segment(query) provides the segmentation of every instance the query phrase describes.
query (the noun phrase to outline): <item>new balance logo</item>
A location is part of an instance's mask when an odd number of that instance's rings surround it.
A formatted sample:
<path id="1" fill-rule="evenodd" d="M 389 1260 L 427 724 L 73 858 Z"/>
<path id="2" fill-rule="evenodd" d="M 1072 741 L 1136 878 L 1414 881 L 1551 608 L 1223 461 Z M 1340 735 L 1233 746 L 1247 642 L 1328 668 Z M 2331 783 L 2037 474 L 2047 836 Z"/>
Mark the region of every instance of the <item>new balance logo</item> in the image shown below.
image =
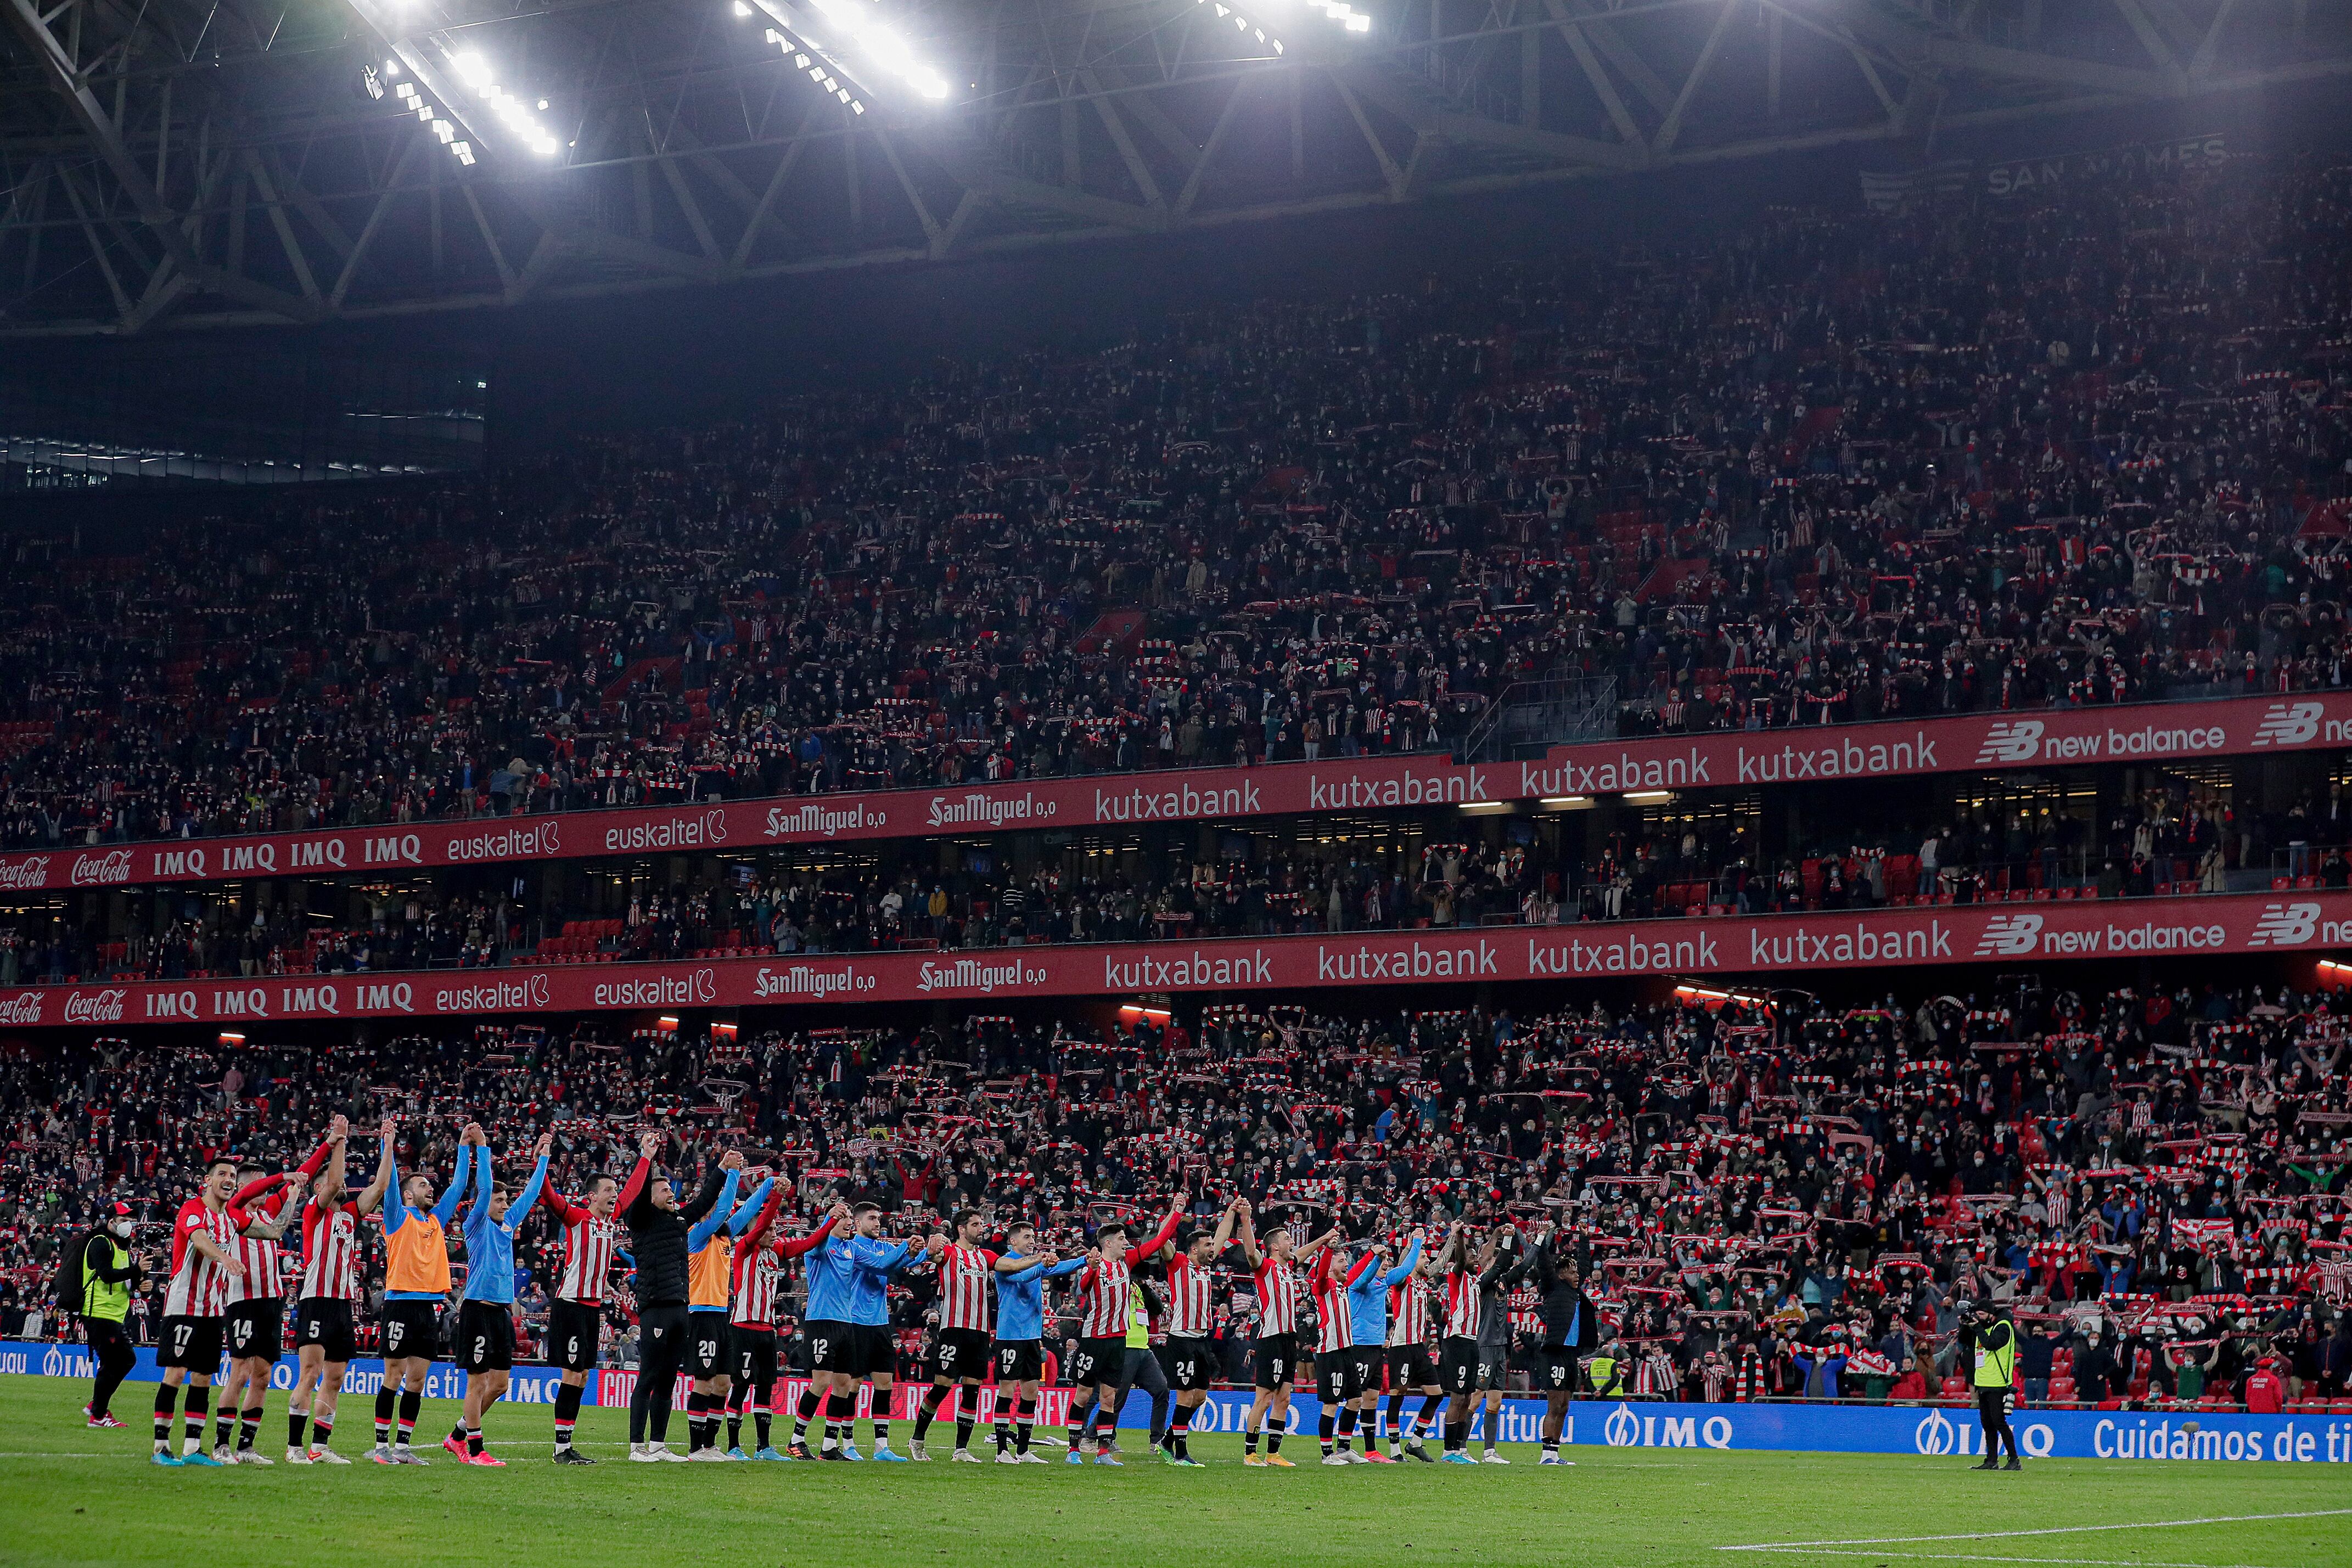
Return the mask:
<path id="1" fill-rule="evenodd" d="M 2258 917 L 2248 941 L 2248 946 L 2298 946 L 2309 941 L 2315 932 L 2321 905 L 2309 902 L 2267 904 Z"/>
<path id="2" fill-rule="evenodd" d="M 2315 700 L 2271 705 L 2256 729 L 2250 745 L 2255 747 L 2301 745 L 2310 742 L 2318 733 L 2325 706 Z"/>
<path id="3" fill-rule="evenodd" d="M 1998 762 L 2015 763 L 2030 760 L 2035 756 L 2045 727 L 2043 721 L 2033 719 L 1996 722 L 1990 727 L 1975 759 L 1979 763 Z"/>
<path id="4" fill-rule="evenodd" d="M 2034 952 L 2045 918 L 2040 914 L 2021 913 L 1992 916 L 1980 935 L 1976 950 L 1977 956 L 2023 956 Z"/>

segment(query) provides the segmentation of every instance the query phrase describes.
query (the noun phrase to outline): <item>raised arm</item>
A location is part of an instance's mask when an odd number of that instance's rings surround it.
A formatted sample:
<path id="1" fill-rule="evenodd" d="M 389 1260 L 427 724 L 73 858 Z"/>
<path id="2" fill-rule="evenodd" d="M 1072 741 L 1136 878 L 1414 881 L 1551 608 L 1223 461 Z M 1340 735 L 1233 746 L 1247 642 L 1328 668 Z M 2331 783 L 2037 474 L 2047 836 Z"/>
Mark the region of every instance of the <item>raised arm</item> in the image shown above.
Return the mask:
<path id="1" fill-rule="evenodd" d="M 688 1238 L 689 1250 L 699 1251 L 723 1228 L 732 1212 L 740 1174 L 740 1168 L 730 1167 L 724 1170 L 717 1190 L 710 1192 L 709 1178 L 705 1183 L 705 1191 L 697 1193 L 697 1201 L 702 1211 L 690 1224 Z"/>
<path id="2" fill-rule="evenodd" d="M 448 1186 L 432 1211 L 434 1217 L 446 1227 L 456 1215 L 469 1180 L 474 1162 L 466 1152 L 465 1145 L 472 1141 L 480 1129 L 469 1124 L 461 1135 L 460 1145 Z"/>
<path id="3" fill-rule="evenodd" d="M 331 1139 L 331 1153 L 326 1167 L 330 1190 L 345 1191 L 348 1152 L 348 1135 L 343 1119 L 338 1115 L 335 1125 L 337 1130 Z M 312 1183 L 314 1194 L 317 1190 L 315 1176 Z"/>
<path id="4" fill-rule="evenodd" d="M 567 1226 L 591 1217 L 586 1207 L 562 1195 L 551 1183 L 544 1186 L 541 1194 L 541 1203 Z"/>
<path id="5" fill-rule="evenodd" d="M 1213 1239 L 1213 1258 L 1222 1255 L 1231 1241 L 1234 1231 L 1238 1201 L 1229 1204 L 1222 1214 Z"/>
<path id="6" fill-rule="evenodd" d="M 381 1127 L 382 1149 L 377 1175 L 370 1188 L 382 1203 L 386 1234 L 396 1231 L 406 1222 L 408 1216 L 402 1192 L 394 1149 L 395 1138 L 391 1122 L 387 1119 Z"/>
<path id="7" fill-rule="evenodd" d="M 486 1222 L 488 1217 L 488 1207 L 494 1175 L 492 1155 L 486 1143 L 476 1146 L 473 1166 L 476 1193 L 467 1208 L 466 1223 L 468 1228 Z"/>
<path id="8" fill-rule="evenodd" d="M 742 1162 L 740 1155 L 730 1151 L 715 1165 L 706 1167 L 702 1181 L 694 1197 L 680 1206 L 678 1217 L 691 1227 L 695 1226 L 715 1208 L 720 1207 L 722 1197 L 731 1206 L 737 1179 Z"/>
<path id="9" fill-rule="evenodd" d="M 1242 1249 L 1245 1260 L 1254 1270 L 1261 1265 L 1264 1259 L 1255 1236 L 1252 1209 L 1244 1199 L 1239 1208 L 1237 1231 L 1234 1239 Z"/>
<path id="10" fill-rule="evenodd" d="M 1349 1289 L 1353 1290 L 1360 1280 L 1365 1278 L 1377 1258 L 1377 1252 L 1369 1245 L 1346 1277 L 1344 1282 Z"/>
<path id="11" fill-rule="evenodd" d="M 1384 1283 L 1391 1288 L 1402 1284 L 1411 1277 L 1421 1262 L 1423 1249 L 1423 1235 L 1416 1230 L 1410 1239 L 1407 1249 L 1399 1263 L 1384 1276 Z"/>
<path id="12" fill-rule="evenodd" d="M 299 1173 L 306 1184 L 315 1178 L 320 1169 L 326 1166 L 331 1157 L 340 1155 L 342 1144 L 342 1118 L 338 1115 L 333 1124 L 335 1128 L 299 1167 Z"/>
<path id="13" fill-rule="evenodd" d="M 1130 1267 L 1157 1252 L 1171 1239 L 1182 1213 L 1181 1194 L 1172 1205 L 1158 1230 L 1146 1241 L 1127 1250 L 1124 1260 Z"/>
<path id="14" fill-rule="evenodd" d="M 746 1251 L 756 1250 L 765 1240 L 781 1209 L 783 1190 L 770 1178 L 738 1210 L 739 1218 L 749 1213 L 748 1222 L 738 1228 L 737 1232 Z M 757 1203 L 755 1211 L 754 1199 L 763 1200 Z"/>
<path id="15" fill-rule="evenodd" d="M 741 1237 L 763 1216 L 773 1218 L 769 1207 L 771 1194 L 777 1191 L 774 1176 L 769 1176 L 735 1206 L 727 1221 L 727 1226 L 731 1235 Z"/>
<path id="16" fill-rule="evenodd" d="M 509 1206 L 508 1213 L 518 1229 L 544 1188 L 548 1171 L 551 1143 L 551 1137 L 542 1135 L 538 1145 L 534 1170 L 521 1190 Z"/>
<path id="17" fill-rule="evenodd" d="M 781 1256 L 787 1260 L 800 1256 L 822 1245 L 831 1234 L 836 1221 L 836 1216 L 828 1214 L 818 1226 L 805 1236 L 780 1240 L 778 1249 Z M 782 1200 L 780 1191 L 776 1201 Z"/>
<path id="18" fill-rule="evenodd" d="M 258 1200 L 283 1186 L 288 1179 L 283 1172 L 262 1176 L 242 1186 L 230 1197 L 226 1207 L 232 1209 L 247 1209 L 255 1205 Z"/>
<path id="19" fill-rule="evenodd" d="M 649 1223 L 655 1211 L 651 1206 L 650 1193 L 653 1181 L 652 1156 L 660 1141 L 658 1134 L 648 1131 L 641 1134 L 639 1159 L 624 1184 L 617 1204 L 617 1211 L 634 1230 Z"/>

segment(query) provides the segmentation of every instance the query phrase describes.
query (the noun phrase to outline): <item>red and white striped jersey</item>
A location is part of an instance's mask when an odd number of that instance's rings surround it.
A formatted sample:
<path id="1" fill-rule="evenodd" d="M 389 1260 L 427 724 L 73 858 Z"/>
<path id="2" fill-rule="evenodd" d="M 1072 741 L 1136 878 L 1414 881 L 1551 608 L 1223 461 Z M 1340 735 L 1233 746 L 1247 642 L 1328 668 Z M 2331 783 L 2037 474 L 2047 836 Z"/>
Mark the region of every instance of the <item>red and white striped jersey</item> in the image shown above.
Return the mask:
<path id="1" fill-rule="evenodd" d="M 231 1208 L 230 1218 L 239 1233 L 236 1252 L 246 1271 L 243 1276 L 227 1280 L 224 1301 L 228 1304 L 280 1300 L 284 1293 L 283 1249 L 278 1239 L 243 1235 L 244 1228 L 256 1222 L 275 1224 L 289 1210 L 297 1193 L 289 1186 L 259 1199 L 245 1208 Z"/>
<path id="2" fill-rule="evenodd" d="M 1214 1266 L 1195 1265 L 1188 1253 L 1180 1253 L 1168 1264 L 1169 1307 L 1164 1328 L 1171 1337 L 1204 1338 L 1211 1334 Z"/>
<path id="3" fill-rule="evenodd" d="M 1477 1272 L 1454 1269 L 1444 1275 L 1445 1309 L 1444 1335 L 1449 1338 L 1477 1339 L 1480 1326 L 1481 1304 Z"/>
<path id="4" fill-rule="evenodd" d="M 1340 1272 L 1334 1249 L 1327 1247 L 1318 1257 L 1312 1276 L 1312 1290 L 1318 1321 L 1317 1354 L 1346 1349 L 1352 1345 L 1352 1327 L 1344 1274 Z"/>
<path id="5" fill-rule="evenodd" d="M 584 1207 L 551 1197 L 549 1206 L 556 1209 L 563 1227 L 563 1260 L 554 1292 L 559 1299 L 584 1305 L 601 1305 L 617 1243 L 617 1226 L 612 1218 L 596 1217 Z"/>
<path id="6" fill-rule="evenodd" d="M 992 1330 L 996 1292 L 994 1266 L 999 1256 L 985 1249 L 949 1243 L 940 1261 L 938 1306 L 940 1329 Z"/>
<path id="7" fill-rule="evenodd" d="M 731 1323 L 756 1329 L 772 1329 L 778 1292 L 785 1272 L 776 1244 L 765 1244 L 740 1249 L 734 1258 L 730 1318 Z"/>
<path id="8" fill-rule="evenodd" d="M 1269 1254 L 1263 1258 L 1255 1273 L 1260 1322 L 1257 1333 L 1263 1337 L 1296 1333 L 1299 1311 L 1305 1294 L 1292 1265 Z"/>
<path id="9" fill-rule="evenodd" d="M 1417 1272 L 1390 1291 L 1389 1305 L 1391 1322 L 1388 1343 L 1391 1347 L 1408 1348 L 1426 1345 L 1431 1326 L 1430 1287 L 1425 1278 Z"/>
<path id="10" fill-rule="evenodd" d="M 1128 1333 L 1131 1271 L 1124 1251 L 1110 1253 L 1089 1264 L 1077 1277 L 1075 1307 L 1079 1319 L 1078 1338 L 1124 1338 Z"/>
<path id="11" fill-rule="evenodd" d="M 221 1266 L 189 1244 L 193 1236 L 205 1235 L 225 1252 L 234 1254 L 238 1240 L 236 1224 L 226 1209 L 212 1209 L 198 1197 L 185 1201 L 174 1222 L 172 1250 L 172 1273 L 164 1295 L 163 1316 L 218 1317 L 224 1311 L 227 1277 Z"/>
<path id="12" fill-rule="evenodd" d="M 302 1223 L 303 1247 L 299 1297 L 359 1301 L 361 1248 L 356 1207 L 346 1198 L 328 1206 L 314 1197 L 305 1207 Z"/>

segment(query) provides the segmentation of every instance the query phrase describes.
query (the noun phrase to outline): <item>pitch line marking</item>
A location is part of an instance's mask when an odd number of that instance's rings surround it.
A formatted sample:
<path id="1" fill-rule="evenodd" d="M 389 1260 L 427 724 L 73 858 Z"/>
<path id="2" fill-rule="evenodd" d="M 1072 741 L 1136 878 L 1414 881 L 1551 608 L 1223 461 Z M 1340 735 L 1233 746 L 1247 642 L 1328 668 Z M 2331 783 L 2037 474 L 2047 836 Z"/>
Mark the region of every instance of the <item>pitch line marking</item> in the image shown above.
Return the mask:
<path id="1" fill-rule="evenodd" d="M 1813 1555 L 1864 1557 L 1884 1560 L 1928 1561 L 2049 1565 L 2082 1565 L 2085 1568 L 2255 1568 L 2245 1564 L 2227 1565 L 2143 1560 L 2118 1560 L 1996 1556 L 1975 1553 L 1918 1553 L 1847 1549 L 1814 1549 Z"/>
<path id="2" fill-rule="evenodd" d="M 2239 1516 L 2217 1516 L 2174 1521 L 2126 1522 L 2011 1531 L 1884 1538 L 1862 1538 L 1722 1545 L 1716 1549 L 1724 1552 L 1770 1552 L 1808 1549 L 1979 1541 L 2200 1526 L 2233 1522 L 2266 1521 L 2352 1515 L 2352 1508 Z"/>

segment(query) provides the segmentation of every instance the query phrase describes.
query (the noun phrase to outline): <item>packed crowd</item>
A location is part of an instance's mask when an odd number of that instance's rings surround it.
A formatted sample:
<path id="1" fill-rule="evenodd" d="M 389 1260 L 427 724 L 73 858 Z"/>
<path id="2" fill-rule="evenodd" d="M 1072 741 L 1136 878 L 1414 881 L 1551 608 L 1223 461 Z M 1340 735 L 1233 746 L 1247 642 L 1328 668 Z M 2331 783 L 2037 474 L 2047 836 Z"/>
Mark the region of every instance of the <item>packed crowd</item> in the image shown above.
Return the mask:
<path id="1" fill-rule="evenodd" d="M 472 481 L 278 500 L 103 558 L 29 536 L 8 540 L 11 576 L 45 586 L 0 606 L 0 841 L 12 847 L 1465 744 L 1515 683 L 1559 680 L 1612 695 L 1622 730 L 1700 729 L 2342 685 L 2347 665 L 2338 574 L 2352 441 L 2343 394 L 2352 195 L 2346 172 L 2235 162 L 2213 173 L 1897 216 L 1777 209 L 1719 245 L 1575 256 L 1395 296 L 1218 311 L 1104 351 L 952 366 L 893 393 L 835 391 L 721 429 L 595 441 Z"/>
<path id="2" fill-rule="evenodd" d="M 1556 1228 L 1606 1322 L 1589 1375 L 1597 1392 L 1662 1398 L 1950 1397 L 1958 1302 L 1999 1302 L 2014 1312 L 2028 1395 L 2055 1401 L 2352 1397 L 2352 1252 L 2344 1182 L 2352 1154 L 2352 1037 L 2340 998 L 2206 991 L 2024 994 L 1833 1009 L 1787 992 L 1777 1002 L 1685 997 L 1666 1006 L 1520 1019 L 1505 1011 L 1335 1017 L 1210 1009 L 1192 1027 L 1148 1012 L 1109 1030 L 973 1017 L 952 1028 L 603 1037 L 591 1027 L 493 1027 L 310 1049 L 134 1050 L 120 1040 L 16 1052 L 0 1063 L 0 1257 L 17 1310 L 37 1304 L 61 1243 L 112 1201 L 131 1203 L 150 1245 L 215 1151 L 289 1165 L 332 1114 L 398 1121 L 403 1170 L 447 1171 L 460 1129 L 476 1121 L 518 1176 L 537 1136 L 553 1134 L 552 1189 L 575 1194 L 593 1173 L 626 1171 L 643 1129 L 661 1131 L 664 1165 L 691 1175 L 730 1149 L 780 1173 L 789 1215 L 842 1197 L 881 1203 L 893 1234 L 922 1234 L 944 1215 L 978 1207 L 996 1228 L 1025 1216 L 1067 1254 L 1110 1219 L 1152 1221 L 1181 1191 L 1204 1227 L 1238 1191 L 1274 1226 L 1391 1239 L 1457 1221 L 1524 1237 Z M 525 1319 L 543 1333 L 555 1228 L 536 1218 L 520 1228 L 515 1283 Z M 1216 1292 L 1215 1329 L 1228 1375 L 1245 1379 L 1256 1300 L 1243 1269 Z M 936 1312 L 936 1282 L 918 1270 L 891 1291 L 902 1356 L 919 1355 Z M 1509 1300 L 1514 1368 L 1524 1374 L 1537 1328 L 1532 1296 Z M 613 1346 L 626 1355 L 630 1298 L 617 1291 L 606 1310 Z M 362 1270 L 372 1306 L 383 1283 L 379 1255 Z"/>

